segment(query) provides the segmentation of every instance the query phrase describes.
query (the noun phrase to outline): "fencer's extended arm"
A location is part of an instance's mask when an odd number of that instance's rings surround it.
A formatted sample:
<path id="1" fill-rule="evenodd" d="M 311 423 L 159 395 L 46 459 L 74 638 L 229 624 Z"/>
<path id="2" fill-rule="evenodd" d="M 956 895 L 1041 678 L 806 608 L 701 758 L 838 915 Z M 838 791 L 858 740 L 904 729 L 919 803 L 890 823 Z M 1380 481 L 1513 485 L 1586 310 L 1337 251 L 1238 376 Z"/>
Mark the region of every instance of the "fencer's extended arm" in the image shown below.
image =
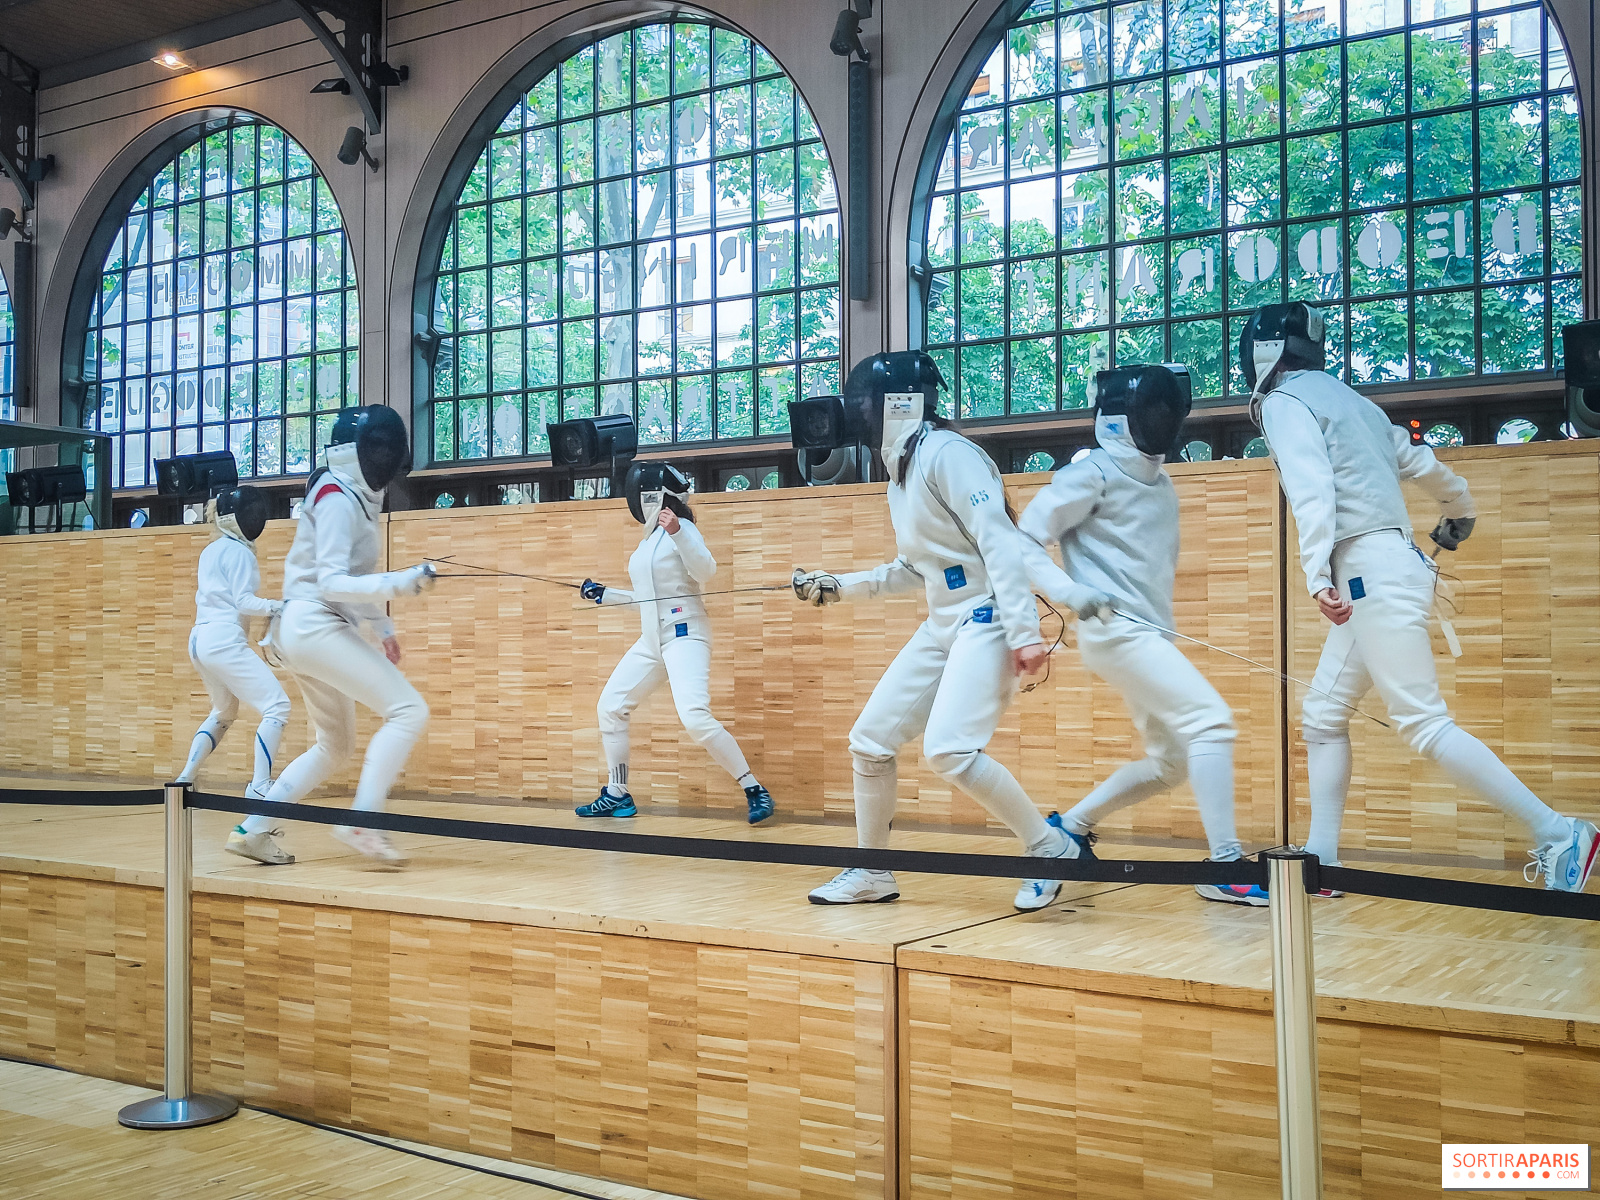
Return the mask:
<path id="1" fill-rule="evenodd" d="M 1282 487 L 1294 515 L 1300 546 L 1300 555 L 1309 593 L 1314 594 L 1333 585 L 1330 559 L 1335 539 L 1335 480 L 1325 440 L 1317 420 L 1303 403 L 1282 392 L 1273 392 L 1264 400 L 1261 411 L 1263 431 L 1279 472 Z"/>
<path id="2" fill-rule="evenodd" d="M 710 581 L 716 573 L 717 564 L 693 520 L 680 519 L 677 532 L 669 534 L 673 545 L 683 562 L 690 577 L 702 584 Z"/>
<path id="3" fill-rule="evenodd" d="M 977 446 L 963 440 L 947 442 L 928 467 L 931 481 L 977 546 L 989 579 L 1009 647 L 1019 649 L 1042 641 L 1037 609 L 1024 560 L 1022 539 L 1006 509 L 1003 483 L 991 461 Z"/>
<path id="4" fill-rule="evenodd" d="M 369 625 L 383 639 L 394 635 L 394 626 L 382 603 L 395 596 L 413 594 L 416 569 L 358 575 L 351 573 L 350 562 L 355 539 L 360 530 L 354 500 L 342 493 L 326 497 L 319 505 L 315 520 L 317 583 L 322 598 L 340 605 L 352 616 Z"/>
<path id="5" fill-rule="evenodd" d="M 243 546 L 229 539 L 225 539 L 227 553 L 220 564 L 228 596 L 241 616 L 245 618 L 272 617 L 282 610 L 282 601 L 262 598 L 255 593 L 260 583 L 259 569 L 254 555 Z"/>
<path id="6" fill-rule="evenodd" d="M 1417 484 L 1427 494 L 1441 505 L 1441 515 L 1446 518 L 1474 518 L 1478 515 L 1466 481 L 1438 459 L 1431 448 L 1424 444 L 1413 444 L 1407 432 L 1399 426 L 1393 426 L 1391 430 L 1400 478 Z"/>
<path id="7" fill-rule="evenodd" d="M 922 590 L 924 586 L 924 579 L 906 559 L 900 557 L 867 571 L 836 574 L 841 597 L 851 600 L 878 598 L 884 596 Z"/>

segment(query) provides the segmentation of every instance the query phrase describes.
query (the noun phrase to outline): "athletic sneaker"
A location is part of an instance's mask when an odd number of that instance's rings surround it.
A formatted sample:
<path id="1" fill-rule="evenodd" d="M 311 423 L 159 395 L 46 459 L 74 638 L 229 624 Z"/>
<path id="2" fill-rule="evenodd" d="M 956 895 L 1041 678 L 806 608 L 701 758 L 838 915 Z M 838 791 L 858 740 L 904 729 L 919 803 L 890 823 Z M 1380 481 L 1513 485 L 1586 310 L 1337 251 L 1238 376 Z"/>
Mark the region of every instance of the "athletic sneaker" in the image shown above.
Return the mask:
<path id="1" fill-rule="evenodd" d="M 1058 897 L 1063 885 L 1063 880 L 1047 879 L 1033 879 L 1022 882 L 1014 899 L 1014 907 L 1020 911 L 1035 911 L 1048 906 Z M 1094 860 L 1095 856 L 1091 847 L 1097 838 L 1094 834 L 1080 835 L 1065 828 L 1059 813 L 1051 813 L 1046 822 L 1063 833 L 1066 841 L 1064 849 L 1055 857 L 1073 859 Z"/>
<path id="2" fill-rule="evenodd" d="M 898 899 L 900 895 L 892 872 L 853 868 L 843 871 L 828 883 L 811 891 L 808 898 L 812 904 L 829 905 L 888 902 Z"/>
<path id="3" fill-rule="evenodd" d="M 748 807 L 748 824 L 755 825 L 771 817 L 776 809 L 768 790 L 758 783 L 744 789 Z"/>
<path id="4" fill-rule="evenodd" d="M 1533 860 L 1524 869 L 1524 878 L 1532 883 L 1542 873 L 1545 878 L 1545 890 L 1582 892 L 1595 865 L 1597 853 L 1600 849 L 1600 831 L 1594 823 L 1577 818 L 1564 818 L 1570 824 L 1570 833 L 1566 840 L 1546 845 L 1529 852 Z"/>
<path id="5" fill-rule="evenodd" d="M 295 857 L 282 849 L 274 839 L 283 833 L 278 829 L 248 833 L 240 826 L 236 826 L 229 834 L 225 847 L 227 852 L 268 865 L 285 865 L 295 863 Z"/>
<path id="6" fill-rule="evenodd" d="M 576 807 L 574 812 L 581 817 L 608 817 L 629 818 L 637 816 L 637 809 L 631 794 L 625 793 L 618 798 L 603 789 L 596 800 L 588 804 Z"/>
<path id="7" fill-rule="evenodd" d="M 1269 896 L 1266 890 L 1257 885 L 1223 885 L 1202 884 L 1194 886 L 1197 894 L 1205 900 L 1256 907 L 1264 907 L 1269 905 Z"/>
<path id="8" fill-rule="evenodd" d="M 1334 889 L 1323 889 L 1308 894 L 1315 898 L 1344 898 L 1347 894 L 1343 891 Z"/>
<path id="9" fill-rule="evenodd" d="M 402 866 L 408 862 L 408 857 L 391 842 L 384 831 L 345 826 L 333 826 L 331 832 L 336 839 L 367 857 L 385 865 Z"/>

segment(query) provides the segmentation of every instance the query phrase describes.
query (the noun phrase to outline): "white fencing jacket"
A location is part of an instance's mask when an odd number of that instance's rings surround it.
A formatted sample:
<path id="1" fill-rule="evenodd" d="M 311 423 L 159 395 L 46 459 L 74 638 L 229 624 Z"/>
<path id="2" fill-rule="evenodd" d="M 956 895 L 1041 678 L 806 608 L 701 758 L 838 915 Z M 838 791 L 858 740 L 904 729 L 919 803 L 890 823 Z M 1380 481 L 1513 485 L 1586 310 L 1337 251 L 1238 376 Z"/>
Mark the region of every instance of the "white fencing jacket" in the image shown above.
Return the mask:
<path id="1" fill-rule="evenodd" d="M 256 593 L 261 584 L 257 557 L 250 547 L 231 536 L 224 534 L 206 546 L 199 558 L 195 624 L 232 624 L 244 631 L 249 619 L 273 616 L 281 606 L 280 602 L 259 597 Z"/>
<path id="2" fill-rule="evenodd" d="M 402 592 L 412 579 L 411 571 L 377 572 L 380 550 L 378 519 L 382 504 L 382 493 L 370 491 L 361 480 L 353 445 L 330 447 L 327 452 L 328 471 L 318 477 L 308 493 L 285 565 L 284 599 L 318 602 L 356 627 L 367 626 L 379 639 L 393 636 L 395 630 L 384 603 Z"/>
<path id="3" fill-rule="evenodd" d="M 1263 433 L 1279 472 L 1281 485 L 1295 517 L 1307 587 L 1312 594 L 1334 585 L 1330 559 L 1336 544 L 1365 533 L 1394 528 L 1409 538 L 1412 532 L 1400 484 L 1412 480 L 1441 505 L 1444 517 L 1467 518 L 1477 514 L 1465 480 L 1439 461 L 1427 445 L 1413 445 L 1407 432 L 1394 424 L 1377 404 L 1322 371 L 1291 371 L 1263 401 L 1261 409 Z"/>
<path id="4" fill-rule="evenodd" d="M 1030 502 L 1019 520 L 1031 582 L 1055 603 L 1071 603 L 1066 596 L 1071 581 L 1105 593 L 1119 609 L 1167 629 L 1174 629 L 1173 596 L 1179 548 L 1179 501 L 1161 456 L 1147 456 L 1137 449 L 1120 421 L 1112 428 L 1102 416 L 1095 422 L 1099 446 L 1083 459 L 1061 468 Z M 1042 548 L 1050 539 L 1059 542 L 1065 576 Z"/>
<path id="5" fill-rule="evenodd" d="M 1004 489 L 999 472 L 981 448 L 954 431 L 928 428 L 915 450 L 904 487 L 891 479 L 887 496 L 899 557 L 872 570 L 838 575 L 842 595 L 849 598 L 886 595 L 924 588 L 929 608 L 928 626 L 943 639 L 968 621 L 1002 624 L 1008 646 L 1017 649 L 1043 641 L 1018 534 L 1005 509 Z"/>
<path id="6" fill-rule="evenodd" d="M 678 532 L 670 535 L 658 525 L 647 531 L 629 560 L 629 573 L 632 590 L 606 587 L 601 600 L 602 605 L 638 604 L 643 641 L 658 648 L 681 636 L 709 641 L 709 620 L 700 593 L 717 571 L 716 563 L 694 521 L 680 517 Z"/>

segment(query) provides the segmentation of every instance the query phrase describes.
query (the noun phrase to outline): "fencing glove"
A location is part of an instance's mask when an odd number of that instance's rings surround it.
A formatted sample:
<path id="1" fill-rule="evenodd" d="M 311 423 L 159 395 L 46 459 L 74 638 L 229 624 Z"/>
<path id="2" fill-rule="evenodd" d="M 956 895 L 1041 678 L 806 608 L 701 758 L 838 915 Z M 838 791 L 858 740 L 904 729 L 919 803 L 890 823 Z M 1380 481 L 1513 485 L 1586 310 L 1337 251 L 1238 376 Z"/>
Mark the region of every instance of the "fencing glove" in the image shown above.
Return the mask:
<path id="1" fill-rule="evenodd" d="M 841 598 L 841 588 L 838 578 L 830 572 L 822 571 L 807 572 L 797 568 L 793 571 L 792 584 L 796 595 L 799 599 L 819 608 L 829 604 L 838 602 Z"/>
<path id="2" fill-rule="evenodd" d="M 400 574 L 404 577 L 400 580 L 397 595 L 404 596 L 417 596 L 432 588 L 436 584 L 437 572 L 432 563 L 423 563 L 408 569 Z"/>
<path id="3" fill-rule="evenodd" d="M 1099 619 L 1108 621 L 1114 614 L 1114 605 L 1112 599 L 1101 591 L 1085 585 L 1074 583 L 1071 588 L 1063 592 L 1061 600 L 1076 613 L 1079 620 Z"/>
<path id="4" fill-rule="evenodd" d="M 583 599 L 591 601 L 597 604 L 601 604 L 606 590 L 605 586 L 590 579 L 586 579 L 580 587 L 580 594 Z"/>
<path id="5" fill-rule="evenodd" d="M 1456 551 L 1461 543 L 1469 538 L 1475 526 L 1476 518 L 1470 517 L 1457 518 L 1443 517 L 1429 536 L 1443 550 Z"/>

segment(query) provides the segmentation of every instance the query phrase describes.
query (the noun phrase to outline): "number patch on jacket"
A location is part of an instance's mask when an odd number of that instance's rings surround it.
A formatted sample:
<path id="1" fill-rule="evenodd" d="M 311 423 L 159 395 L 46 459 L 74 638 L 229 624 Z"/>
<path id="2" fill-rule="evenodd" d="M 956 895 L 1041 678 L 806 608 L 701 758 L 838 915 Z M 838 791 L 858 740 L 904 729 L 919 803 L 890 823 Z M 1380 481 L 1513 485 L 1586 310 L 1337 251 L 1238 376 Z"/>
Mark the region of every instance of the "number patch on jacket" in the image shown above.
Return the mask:
<path id="1" fill-rule="evenodd" d="M 970 494 L 970 505 L 975 508 L 986 502 L 990 499 L 990 493 L 987 489 Z"/>

